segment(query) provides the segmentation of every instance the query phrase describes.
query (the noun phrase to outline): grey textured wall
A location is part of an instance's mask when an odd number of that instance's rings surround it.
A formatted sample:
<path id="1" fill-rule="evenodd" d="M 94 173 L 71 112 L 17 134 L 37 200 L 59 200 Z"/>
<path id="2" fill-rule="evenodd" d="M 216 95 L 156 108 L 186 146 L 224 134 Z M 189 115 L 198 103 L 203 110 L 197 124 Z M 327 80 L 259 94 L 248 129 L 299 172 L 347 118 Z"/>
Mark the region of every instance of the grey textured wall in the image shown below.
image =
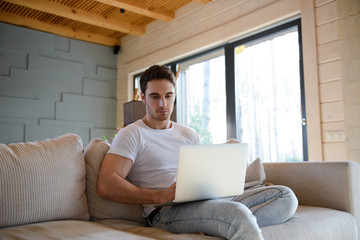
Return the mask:
<path id="1" fill-rule="evenodd" d="M 92 138 L 105 136 L 111 140 L 116 124 L 116 78 L 117 74 L 116 65 L 117 57 L 113 54 L 112 48 L 62 37 L 51 34 L 2 23 L 0 23 L 0 142 L 5 143 L 40 140 L 54 137 L 71 132 L 81 136 L 85 147 Z"/>

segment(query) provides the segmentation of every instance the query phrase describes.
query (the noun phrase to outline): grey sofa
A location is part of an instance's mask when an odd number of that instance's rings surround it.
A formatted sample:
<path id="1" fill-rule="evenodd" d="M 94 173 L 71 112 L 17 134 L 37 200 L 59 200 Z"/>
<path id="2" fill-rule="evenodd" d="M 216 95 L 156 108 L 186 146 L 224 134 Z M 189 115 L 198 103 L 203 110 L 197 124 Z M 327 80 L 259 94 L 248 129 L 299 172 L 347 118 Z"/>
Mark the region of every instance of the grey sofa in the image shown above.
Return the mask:
<path id="1" fill-rule="evenodd" d="M 97 174 L 102 161 L 109 147 L 107 143 L 99 139 L 93 139 L 83 153 L 83 148 L 81 138 L 73 134 L 68 134 L 56 138 L 37 142 L 9 144 L 0 144 L 0 239 L 140 239 L 204 239 L 220 239 L 216 237 L 188 234 L 173 234 L 161 229 L 148 227 L 145 220 L 141 216 L 141 207 L 136 205 L 125 205 L 98 198 L 96 194 Z M 275 184 L 280 184 L 288 186 L 293 189 L 299 200 L 300 205 L 294 217 L 285 223 L 262 228 L 262 233 L 265 239 L 297 240 L 326 239 L 347 240 L 358 239 L 358 234 L 360 223 L 360 210 L 359 206 L 360 192 L 358 184 L 360 180 L 360 165 L 354 162 L 302 162 L 300 163 L 265 163 L 266 181 Z"/>

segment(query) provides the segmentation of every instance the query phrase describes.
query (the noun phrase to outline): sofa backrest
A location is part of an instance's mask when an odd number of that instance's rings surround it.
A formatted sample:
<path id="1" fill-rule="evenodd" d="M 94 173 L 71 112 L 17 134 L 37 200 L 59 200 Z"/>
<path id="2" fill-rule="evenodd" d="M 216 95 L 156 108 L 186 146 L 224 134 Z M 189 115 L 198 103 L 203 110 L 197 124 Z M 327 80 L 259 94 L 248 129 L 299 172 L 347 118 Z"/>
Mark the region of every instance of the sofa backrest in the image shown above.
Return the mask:
<path id="1" fill-rule="evenodd" d="M 85 167 L 83 155 L 83 147 L 81 138 L 74 134 L 67 134 L 57 138 L 35 142 L 8 144 L 0 144 L 0 227 L 4 227 L 37 222 L 68 219 L 75 219 L 88 220 L 89 216 L 85 191 Z"/>
<path id="2" fill-rule="evenodd" d="M 84 154 L 87 174 L 86 179 L 86 193 L 88 202 L 90 217 L 98 220 L 101 219 L 114 219 L 114 218 L 137 221 L 144 224 L 148 224 L 142 216 L 142 207 L 139 205 L 130 205 L 122 204 L 112 201 L 98 197 L 96 193 L 96 189 L 98 174 L 102 162 L 104 158 L 110 147 L 108 143 L 101 139 L 93 138 L 86 148 Z"/>

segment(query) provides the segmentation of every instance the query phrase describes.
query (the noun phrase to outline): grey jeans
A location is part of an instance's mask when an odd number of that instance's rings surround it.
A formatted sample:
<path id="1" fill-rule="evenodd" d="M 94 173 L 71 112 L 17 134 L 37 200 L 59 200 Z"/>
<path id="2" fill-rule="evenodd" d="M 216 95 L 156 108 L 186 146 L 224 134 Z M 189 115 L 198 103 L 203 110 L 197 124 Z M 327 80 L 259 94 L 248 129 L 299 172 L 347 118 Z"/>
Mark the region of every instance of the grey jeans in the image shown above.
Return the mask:
<path id="1" fill-rule="evenodd" d="M 235 198 L 229 199 L 209 200 L 164 207 L 154 216 L 152 226 L 162 228 L 174 233 L 194 233 L 201 232 L 207 235 L 216 236 L 232 240 L 237 240 L 241 239 L 248 240 L 252 240 L 263 239 L 260 228 L 261 227 L 283 223 L 293 216 L 298 206 L 298 201 L 292 190 L 284 186 L 273 185 L 275 186 L 261 187 L 247 190 L 241 195 Z"/>

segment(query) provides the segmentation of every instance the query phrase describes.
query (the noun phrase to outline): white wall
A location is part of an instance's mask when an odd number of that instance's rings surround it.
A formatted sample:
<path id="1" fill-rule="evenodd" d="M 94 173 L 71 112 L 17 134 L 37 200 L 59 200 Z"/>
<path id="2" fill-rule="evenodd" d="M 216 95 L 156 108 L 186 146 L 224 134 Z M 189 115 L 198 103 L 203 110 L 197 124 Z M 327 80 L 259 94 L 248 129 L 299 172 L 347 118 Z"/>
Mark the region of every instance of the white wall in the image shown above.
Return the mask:
<path id="1" fill-rule="evenodd" d="M 117 74 L 116 65 L 117 58 L 112 52 L 112 48 L 57 36 L 51 34 L 6 24 L 0 22 L 0 142 L 5 143 L 25 141 L 32 141 L 55 137 L 65 133 L 73 132 L 81 136 L 85 145 L 93 138 L 106 136 L 110 138 L 116 126 L 116 78 Z"/>

